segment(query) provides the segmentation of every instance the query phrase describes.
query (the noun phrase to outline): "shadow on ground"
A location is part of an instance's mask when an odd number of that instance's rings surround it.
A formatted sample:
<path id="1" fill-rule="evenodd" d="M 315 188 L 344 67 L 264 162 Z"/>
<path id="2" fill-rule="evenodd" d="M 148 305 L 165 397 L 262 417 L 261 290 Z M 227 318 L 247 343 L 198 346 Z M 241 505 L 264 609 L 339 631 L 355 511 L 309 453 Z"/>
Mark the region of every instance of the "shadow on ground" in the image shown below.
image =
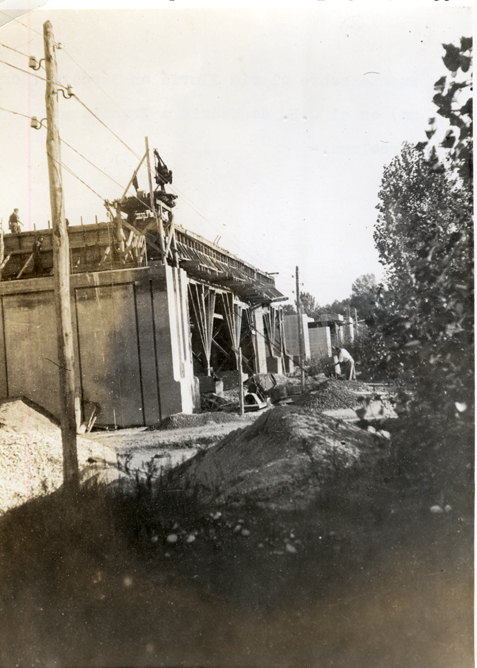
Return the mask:
<path id="1" fill-rule="evenodd" d="M 60 491 L 11 510 L 0 520 L 0 619 L 1 665 L 8 668 L 15 666 L 179 666 L 274 667 L 278 666 L 347 668 L 472 666 L 472 522 L 457 510 L 435 515 L 413 498 L 406 503 L 391 494 L 382 498 L 378 507 L 376 489 L 364 487 L 356 478 L 349 480 L 346 495 L 342 486 L 323 489 L 306 511 L 275 511 L 250 504 L 220 510 L 198 506 L 196 497 L 139 483 L 130 495 L 106 493 L 104 488 L 85 489 L 72 501 Z"/>

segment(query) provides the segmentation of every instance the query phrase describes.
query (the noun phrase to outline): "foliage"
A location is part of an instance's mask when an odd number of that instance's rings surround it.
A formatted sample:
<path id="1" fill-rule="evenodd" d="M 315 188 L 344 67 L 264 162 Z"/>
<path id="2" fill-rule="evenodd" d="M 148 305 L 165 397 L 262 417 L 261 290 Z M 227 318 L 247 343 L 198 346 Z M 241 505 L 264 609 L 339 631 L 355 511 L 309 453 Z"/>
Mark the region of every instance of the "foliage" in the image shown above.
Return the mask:
<path id="1" fill-rule="evenodd" d="M 309 316 L 309 317 L 313 317 L 319 308 L 315 298 L 311 293 L 307 292 L 300 292 L 300 301 L 302 312 Z M 284 315 L 292 315 L 296 314 L 296 310 L 295 305 L 290 304 L 286 304 L 283 308 Z"/>
<path id="2" fill-rule="evenodd" d="M 473 381 L 473 253 L 472 187 L 469 176 L 471 165 L 471 105 L 457 103 L 456 96 L 466 88 L 462 85 L 447 84 L 444 77 L 435 84 L 446 88 L 445 99 L 438 95 L 433 98 L 441 113 L 453 127 L 460 127 L 459 139 L 443 141 L 439 147 L 422 142 L 417 148 L 405 143 L 401 152 L 384 171 L 378 205 L 379 214 L 374 236 L 381 260 L 387 271 L 387 286 L 379 288 L 376 308 L 368 320 L 375 330 L 376 357 L 380 357 L 390 372 L 404 371 L 416 384 L 416 399 L 421 410 L 461 417 L 461 412 L 472 420 Z M 464 50 L 470 52 L 468 40 L 462 39 L 461 48 L 446 46 L 445 66 L 456 72 L 456 66 L 468 71 L 468 56 L 463 55 Z"/>
<path id="3" fill-rule="evenodd" d="M 378 288 L 375 275 L 372 272 L 359 277 L 353 282 L 350 303 L 351 308 L 356 310 L 360 318 L 367 319 L 373 310 L 375 305 L 377 289 Z"/>
<path id="4" fill-rule="evenodd" d="M 453 169 L 464 182 L 471 186 L 473 173 L 473 116 L 472 83 L 470 72 L 472 61 L 472 38 L 461 37 L 460 46 L 444 44 L 445 54 L 443 61 L 450 74 L 441 77 L 434 85 L 435 94 L 433 100 L 437 107 L 439 116 L 447 121 L 444 133 L 440 132 L 435 118 L 429 119 L 429 128 L 426 132 L 428 141 L 419 143 L 418 148 L 425 148 L 437 169 L 443 169 L 438 156 L 438 147 L 445 149 L 453 165 Z"/>
<path id="5" fill-rule="evenodd" d="M 310 293 L 306 292 L 300 292 L 300 300 L 302 309 L 308 316 L 312 317 L 318 306 L 314 297 Z"/>
<path id="6" fill-rule="evenodd" d="M 295 315 L 296 313 L 296 311 L 293 305 L 291 304 L 287 304 L 283 306 L 283 314 L 286 315 Z"/>

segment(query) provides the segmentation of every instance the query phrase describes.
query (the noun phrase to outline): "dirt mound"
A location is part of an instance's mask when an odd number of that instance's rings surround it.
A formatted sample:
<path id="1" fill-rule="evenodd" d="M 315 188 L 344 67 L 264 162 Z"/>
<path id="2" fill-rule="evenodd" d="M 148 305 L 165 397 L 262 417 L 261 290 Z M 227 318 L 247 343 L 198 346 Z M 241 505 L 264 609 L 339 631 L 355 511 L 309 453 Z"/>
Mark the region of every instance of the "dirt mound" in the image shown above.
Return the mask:
<path id="1" fill-rule="evenodd" d="M 204 502 L 241 502 L 251 500 L 276 507 L 292 509 L 306 506 L 315 497 L 317 489 L 322 482 L 360 461 L 385 456 L 382 440 L 352 425 L 339 422 L 316 413 L 313 409 L 295 406 L 278 408 L 264 414 L 249 427 L 233 432 L 211 449 L 199 453 L 172 472 L 171 481 L 173 485 L 194 490 Z"/>
<path id="2" fill-rule="evenodd" d="M 239 419 L 237 415 L 221 412 L 206 412 L 197 414 L 186 414 L 180 413 L 169 416 L 158 423 L 148 428 L 149 431 L 162 430 L 169 430 L 205 426 L 213 424 L 222 424 L 236 421 Z"/>
<path id="3" fill-rule="evenodd" d="M 355 408 L 359 406 L 359 398 L 357 392 L 370 390 L 367 385 L 358 381 L 341 381 L 333 379 L 329 379 L 324 382 L 317 383 L 310 392 L 297 401 L 300 405 L 309 407 L 319 411 L 332 409 L 347 408 Z"/>
<path id="4" fill-rule="evenodd" d="M 0 404 L 0 513 L 23 503 L 28 499 L 50 493 L 60 487 L 63 482 L 63 462 L 61 432 L 57 424 L 40 409 L 36 410 L 30 402 L 17 399 Z M 115 453 L 108 447 L 78 436 L 77 442 L 79 469 L 87 468 L 91 459 L 115 463 L 116 459 Z"/>

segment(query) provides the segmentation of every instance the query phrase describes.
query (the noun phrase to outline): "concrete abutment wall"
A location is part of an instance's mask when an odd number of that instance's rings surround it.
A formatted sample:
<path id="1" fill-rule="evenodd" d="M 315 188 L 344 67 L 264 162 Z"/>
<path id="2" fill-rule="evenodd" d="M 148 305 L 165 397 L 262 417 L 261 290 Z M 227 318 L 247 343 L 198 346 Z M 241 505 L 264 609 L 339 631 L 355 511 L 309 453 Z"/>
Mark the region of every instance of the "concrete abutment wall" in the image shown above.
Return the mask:
<path id="1" fill-rule="evenodd" d="M 187 277 L 184 270 L 156 263 L 146 268 L 75 274 L 71 276 L 71 298 L 75 353 L 75 371 L 77 396 L 83 406 L 88 403 L 98 403 L 100 408 L 97 424 L 124 427 L 150 425 L 173 413 L 192 412 L 194 383 L 191 356 L 187 293 Z M 59 384 L 56 323 L 52 277 L 0 283 L 0 399 L 24 395 L 38 404 L 59 418 Z"/>

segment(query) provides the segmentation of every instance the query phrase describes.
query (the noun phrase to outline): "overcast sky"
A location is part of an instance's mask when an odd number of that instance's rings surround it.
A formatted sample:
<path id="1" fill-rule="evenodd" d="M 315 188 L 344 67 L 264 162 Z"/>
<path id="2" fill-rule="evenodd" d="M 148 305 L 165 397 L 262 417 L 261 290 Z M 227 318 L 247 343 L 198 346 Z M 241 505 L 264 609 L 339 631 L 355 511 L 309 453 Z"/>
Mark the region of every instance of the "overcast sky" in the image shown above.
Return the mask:
<path id="1" fill-rule="evenodd" d="M 365 273 L 382 274 L 372 237 L 382 170 L 399 152 L 402 141 L 421 142 L 429 117 L 435 114 L 433 84 L 444 72 L 442 44 L 472 33 L 470 9 L 434 3 L 419 8 L 356 9 L 358 3 L 332 8 L 327 3 L 316 3 L 316 8 L 246 9 L 181 9 L 177 2 L 173 9 L 53 11 L 45 7 L 17 17 L 26 27 L 0 13 L 0 43 L 22 53 L 0 46 L 0 59 L 27 70 L 27 55 L 43 56 L 42 23 L 52 21 L 55 37 L 65 48 L 58 52 L 59 82 L 73 85 L 77 96 L 137 155 L 143 155 L 145 135 L 174 172 L 174 186 L 179 193 L 175 221 L 213 241 L 220 234 L 220 244 L 251 263 L 270 272 L 279 272 L 276 285 L 293 299 L 295 265 L 299 265 L 303 290 L 313 293 L 320 305 L 349 296 L 353 280 Z M 102 199 L 119 198 L 139 160 L 75 100 L 60 98 L 60 137 L 112 178 L 117 184 L 63 145 L 62 161 L 96 193 L 65 171 L 64 175 L 66 214 L 72 224 L 106 219 Z M 46 227 L 50 215 L 45 131 L 29 130 L 30 119 L 0 111 L 0 142 L 2 147 L 0 216 L 5 229 L 9 215 L 16 206 L 27 229 Z M 0 107 L 30 116 L 45 117 L 45 82 L 0 63 Z M 140 187 L 147 188 L 146 172 L 139 175 Z M 14 15 L 0 3 L 0 10 Z"/>

